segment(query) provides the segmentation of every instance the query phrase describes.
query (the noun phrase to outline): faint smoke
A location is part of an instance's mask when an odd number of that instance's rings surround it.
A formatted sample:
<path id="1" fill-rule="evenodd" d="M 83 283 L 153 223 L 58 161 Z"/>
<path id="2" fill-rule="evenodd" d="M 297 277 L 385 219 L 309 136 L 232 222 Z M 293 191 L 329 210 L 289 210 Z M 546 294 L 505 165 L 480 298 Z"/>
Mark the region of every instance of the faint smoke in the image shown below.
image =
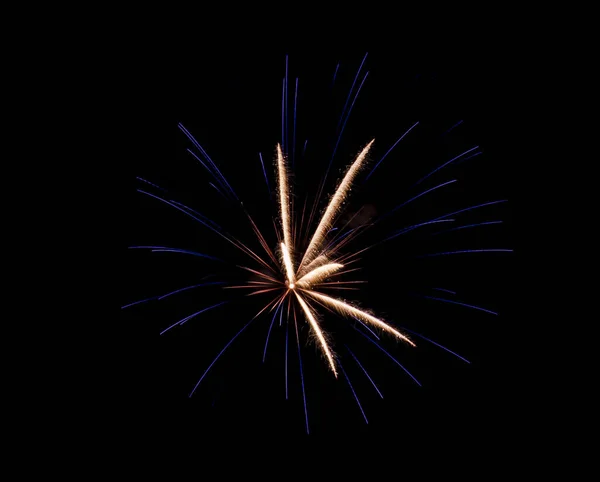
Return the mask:
<path id="1" fill-rule="evenodd" d="M 370 204 L 365 204 L 362 208 L 353 218 L 350 222 L 349 225 L 350 228 L 354 228 L 369 223 L 377 215 L 377 211 L 374 205 Z M 353 216 L 349 214 L 346 221 L 350 220 Z"/>

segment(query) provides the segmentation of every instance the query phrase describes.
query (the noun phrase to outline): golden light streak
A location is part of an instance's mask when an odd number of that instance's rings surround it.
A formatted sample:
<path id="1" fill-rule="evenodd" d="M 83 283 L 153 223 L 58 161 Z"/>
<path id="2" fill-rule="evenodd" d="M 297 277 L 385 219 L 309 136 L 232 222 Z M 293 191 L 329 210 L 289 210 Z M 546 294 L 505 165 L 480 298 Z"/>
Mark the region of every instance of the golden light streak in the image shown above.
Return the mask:
<path id="1" fill-rule="evenodd" d="M 324 255 L 320 255 L 311 262 L 306 266 L 303 268 L 298 270 L 297 275 L 299 277 L 301 277 L 305 274 L 321 265 L 329 263 L 329 259 Z"/>
<path id="2" fill-rule="evenodd" d="M 288 279 L 290 289 L 293 289 L 295 280 L 292 263 L 291 258 L 289 252 L 285 243 L 281 243 L 281 247 L 282 255 Z"/>
<path id="3" fill-rule="evenodd" d="M 277 146 L 277 154 L 279 189 L 280 207 L 282 228 L 284 237 L 284 244 L 289 248 L 290 261 L 291 263 L 291 252 L 294 248 L 292 243 L 291 230 L 291 222 L 289 210 L 289 191 L 287 172 L 284 157 L 279 143 Z"/>
<path id="4" fill-rule="evenodd" d="M 328 360 L 335 377 L 337 378 L 337 372 L 333 355 L 318 324 L 306 302 L 302 298 L 296 290 L 295 292 L 296 296 L 300 305 L 305 313 L 308 320 L 317 337 L 326 356 Z"/>
<path id="5" fill-rule="evenodd" d="M 301 262 L 300 267 L 312 261 L 317 254 L 322 244 L 325 239 L 325 235 L 330 231 L 334 218 L 338 211 L 348 192 L 355 177 L 359 171 L 374 140 L 374 138 L 360 153 L 345 175 L 330 202 L 317 228 Z"/>
<path id="6" fill-rule="evenodd" d="M 305 292 L 316 299 L 322 301 L 324 304 L 333 308 L 341 314 L 347 316 L 354 316 L 360 319 L 394 335 L 400 339 L 408 343 L 412 346 L 416 346 L 410 339 L 383 321 L 357 308 L 342 301 L 311 290 L 306 290 Z"/>
<path id="7" fill-rule="evenodd" d="M 304 276 L 296 282 L 296 286 L 303 288 L 309 288 L 313 285 L 327 278 L 327 277 L 343 268 L 343 265 L 338 263 L 332 263 L 323 265 L 313 270 Z"/>

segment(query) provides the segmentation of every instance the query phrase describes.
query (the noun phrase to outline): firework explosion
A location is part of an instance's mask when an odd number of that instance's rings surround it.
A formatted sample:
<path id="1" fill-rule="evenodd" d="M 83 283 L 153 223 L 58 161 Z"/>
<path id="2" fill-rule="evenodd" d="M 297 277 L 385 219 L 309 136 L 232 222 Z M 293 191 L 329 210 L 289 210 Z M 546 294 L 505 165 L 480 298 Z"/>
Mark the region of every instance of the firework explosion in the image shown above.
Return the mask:
<path id="1" fill-rule="evenodd" d="M 296 226 L 311 226 L 323 185 L 306 222 L 305 210 L 294 212 L 288 160 L 282 144 L 277 145 L 273 156 L 276 168 L 278 212 L 276 230 L 278 241 L 276 247 L 269 244 L 227 180 L 203 148 L 181 123 L 180 128 L 197 149 L 198 155 L 191 153 L 214 178 L 213 188 L 240 205 L 264 253 L 260 254 L 239 239 L 227 233 L 213 221 L 186 205 L 140 188 L 139 192 L 165 204 L 198 222 L 251 259 L 255 266 L 235 265 L 253 277 L 245 283 L 227 286 L 225 282 L 207 282 L 185 287 L 160 296 L 129 303 L 121 308 L 127 308 L 152 299 L 162 299 L 181 292 L 205 286 L 224 285 L 222 289 L 247 290 L 246 296 L 265 295 L 266 301 L 256 315 L 235 334 L 206 368 L 188 395 L 193 395 L 212 368 L 233 342 L 254 321 L 270 313 L 272 317 L 269 333 L 277 315 L 286 317 L 289 323 L 293 319 L 299 349 L 298 320 L 304 320 L 310 328 L 310 333 L 335 381 L 342 373 L 350 386 L 365 420 L 367 419 L 348 377 L 330 343 L 330 338 L 319 321 L 324 311 L 333 312 L 348 320 L 357 321 L 374 334 L 373 329 L 413 347 L 417 346 L 407 333 L 438 345 L 419 334 L 395 327 L 393 322 L 384 320 L 346 300 L 324 293 L 323 288 L 352 289 L 357 280 L 338 279 L 341 275 L 356 271 L 347 267 L 357 261 L 359 255 L 373 246 L 356 251 L 347 251 L 348 243 L 365 230 L 357 228 L 351 229 L 343 234 L 335 228 L 354 183 L 364 171 L 374 139 L 364 146 L 342 176 L 314 229 L 304 234 Z M 461 212 L 504 201 L 493 201 L 453 212 L 410 226 L 379 242 L 384 242 L 422 226 L 455 221 L 452 217 Z M 181 253 L 221 261 L 204 253 L 164 246 L 132 246 L 133 249 L 149 249 L 155 252 Z M 162 334 L 226 303 L 220 302 L 191 314 L 162 330 Z M 464 160 L 477 149 L 473 148 L 448 161 L 417 182 L 420 183 L 436 171 L 457 160 Z M 387 155 L 418 123 L 414 123 L 397 141 L 364 178 L 368 179 Z M 464 252 L 512 251 L 507 249 L 483 249 L 443 252 L 434 255 L 458 254 Z M 426 190 L 410 199 L 405 204 L 453 182 L 449 181 Z M 482 308 L 436 297 L 428 298 L 453 303 L 496 314 Z M 388 353 L 384 351 L 418 384 L 417 379 Z M 309 428 L 304 385 L 303 392 L 307 433 Z M 308 243 L 304 243 L 301 235 L 310 234 Z M 163 189 L 145 180 L 137 178 L 154 188 Z M 438 346 L 463 360 L 467 361 L 443 346 Z M 349 351 L 356 363 L 365 370 L 353 353 Z M 284 83 L 284 96 L 287 96 L 287 83 Z M 380 391 L 365 371 L 377 391 Z"/>

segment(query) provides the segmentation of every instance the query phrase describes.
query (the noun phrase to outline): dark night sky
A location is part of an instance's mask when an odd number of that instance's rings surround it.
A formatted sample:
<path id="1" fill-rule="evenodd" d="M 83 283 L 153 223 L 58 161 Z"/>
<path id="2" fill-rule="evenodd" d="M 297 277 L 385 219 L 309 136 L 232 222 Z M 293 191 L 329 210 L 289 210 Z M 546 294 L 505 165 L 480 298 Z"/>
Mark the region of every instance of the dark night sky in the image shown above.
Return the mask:
<path id="1" fill-rule="evenodd" d="M 512 248 L 511 201 L 458 215 L 455 222 L 423 227 L 364 253 L 357 264 L 356 279 L 369 280 L 359 291 L 339 292 L 390 321 L 431 338 L 471 361 L 469 365 L 416 336 L 417 349 L 382 338 L 383 345 L 423 384 L 419 388 L 394 362 L 350 328 L 351 322 L 323 311 L 323 327 L 329 331 L 370 423 L 366 425 L 344 376 L 335 381 L 313 343 L 307 344 L 308 324 L 298 319 L 311 437 L 334 434 L 376 438 L 404 431 L 438 430 L 440 426 L 499 427 L 511 384 L 503 367 L 506 333 L 517 325 L 512 305 L 514 253 L 479 253 L 423 258 L 419 255 L 465 249 Z M 167 196 L 198 210 L 259 252 L 260 248 L 238 206 L 225 200 L 208 183 L 214 180 L 187 151 L 192 145 L 176 125 L 181 121 L 216 162 L 272 246 L 277 245 L 271 218 L 276 211 L 276 198 L 267 190 L 258 154 L 262 152 L 271 188 L 275 185 L 273 163 L 275 144 L 281 140 L 281 91 L 286 52 L 271 50 L 179 58 L 163 63 L 147 63 L 143 77 L 148 82 L 144 102 L 151 132 L 127 169 L 124 244 L 169 246 L 207 253 L 234 263 L 256 265 L 207 229 L 169 206 L 135 191 L 149 186 L 134 179 L 137 175 L 168 190 Z M 375 138 L 368 168 L 359 177 L 338 227 L 362 206 L 372 219 L 426 190 L 451 179 L 458 181 L 413 201 L 348 245 L 347 250 L 363 249 L 400 229 L 471 205 L 511 198 L 513 166 L 500 147 L 507 130 L 502 125 L 498 73 L 472 62 L 452 67 L 411 65 L 397 51 L 371 49 L 361 73 L 369 72 L 343 133 L 324 192 L 330 194 L 341 172 L 367 142 Z M 202 288 L 120 310 L 120 323 L 130 335 L 132 359 L 124 399 L 142 425 L 202 437 L 220 433 L 242 436 L 258 432 L 299 438 L 306 436 L 295 333 L 290 324 L 288 381 L 289 399 L 285 400 L 284 362 L 285 327 L 274 324 L 264 365 L 261 360 L 271 316 L 260 316 L 236 340 L 214 366 L 191 399 L 187 395 L 222 347 L 258 310 L 269 295 L 244 298 L 239 290 Z M 336 125 L 364 53 L 332 50 L 325 52 L 289 51 L 289 106 L 292 113 L 294 79 L 299 78 L 293 188 L 297 209 L 307 197 L 312 201 L 336 142 Z M 186 255 L 124 249 L 121 305 L 189 286 L 210 274 L 215 281 L 244 280 L 245 274 L 222 264 Z M 187 315 L 223 300 L 238 300 L 201 315 L 159 337 L 161 330 Z M 416 186 L 418 180 L 453 157 L 477 145 L 481 155 L 451 164 Z M 365 184 L 365 175 L 411 125 L 420 123 L 399 143 Z M 498 316 L 421 297 L 432 296 L 480 306 L 498 312 Z M 382 400 L 348 353 L 347 343 L 384 394 Z M 435 234 L 447 228 L 498 220 L 504 223 Z M 455 290 L 455 296 L 432 288 Z"/>

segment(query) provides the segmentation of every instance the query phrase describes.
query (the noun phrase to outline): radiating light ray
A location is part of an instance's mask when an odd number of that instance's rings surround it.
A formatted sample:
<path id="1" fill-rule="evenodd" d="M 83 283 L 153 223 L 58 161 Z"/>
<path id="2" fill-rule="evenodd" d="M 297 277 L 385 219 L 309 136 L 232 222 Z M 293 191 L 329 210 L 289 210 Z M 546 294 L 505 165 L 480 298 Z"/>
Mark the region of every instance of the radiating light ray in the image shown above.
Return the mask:
<path id="1" fill-rule="evenodd" d="M 197 312 L 187 316 L 173 324 L 159 333 L 162 335 L 169 330 L 174 327 L 178 325 L 182 325 L 186 322 L 200 314 L 204 312 L 222 305 L 228 302 L 226 301 L 219 303 L 203 309 Z"/>
<path id="2" fill-rule="evenodd" d="M 359 333 L 366 339 L 377 347 L 391 359 L 406 373 L 410 376 L 412 380 L 420 386 L 422 386 L 421 384 L 407 369 L 394 357 L 381 346 L 367 335 L 359 330 L 354 329 Z"/>
<path id="3" fill-rule="evenodd" d="M 301 290 L 304 292 L 329 306 L 334 308 L 341 314 L 345 316 L 359 318 L 364 321 L 384 330 L 385 331 L 394 335 L 398 338 L 408 343 L 412 346 L 417 346 L 410 339 L 388 324 L 381 320 L 347 303 L 315 291 L 309 290 Z"/>
<path id="4" fill-rule="evenodd" d="M 237 265 L 237 267 L 246 270 L 255 274 L 274 283 L 279 283 L 280 281 L 276 279 L 258 271 L 250 268 L 248 267 Z"/>
<path id="5" fill-rule="evenodd" d="M 268 330 L 264 349 L 263 358 L 263 363 L 265 362 L 266 354 L 270 335 L 276 316 L 281 307 L 281 305 L 276 308 L 276 309 L 274 313 Z"/>
<path id="6" fill-rule="evenodd" d="M 359 291 L 361 290 L 358 288 L 347 287 L 341 286 L 333 286 L 333 283 L 332 286 L 328 286 L 318 285 L 319 287 L 323 287 L 326 289 L 346 290 Z"/>
<path id="7" fill-rule="evenodd" d="M 280 327 L 283 322 L 283 307 L 279 312 L 279 325 Z M 285 294 L 282 298 L 282 299 L 285 298 Z"/>
<path id="8" fill-rule="evenodd" d="M 282 126 L 281 139 L 281 144 L 285 150 L 285 98 L 286 80 L 285 75 L 282 81 L 282 100 L 281 121 Z"/>
<path id="9" fill-rule="evenodd" d="M 506 200 L 500 200 L 488 202 L 481 204 L 472 206 L 456 211 L 449 213 L 446 214 L 432 220 L 432 221 L 436 221 L 440 219 L 445 218 L 452 215 L 461 213 L 465 212 L 482 207 L 493 205 L 501 203 L 508 202 L 508 200 L 504 199 Z"/>
<path id="10" fill-rule="evenodd" d="M 211 182 L 208 182 L 209 186 L 213 187 L 218 193 L 219 194 L 226 199 L 228 199 L 227 198 L 223 192 L 215 185 Z"/>
<path id="11" fill-rule="evenodd" d="M 158 298 L 155 296 L 153 297 L 152 297 L 137 301 L 127 304 L 121 307 L 121 309 L 123 309 L 139 304 L 156 299 Z"/>
<path id="12" fill-rule="evenodd" d="M 210 163 L 216 174 L 226 185 L 230 193 L 239 201 L 239 199 L 237 195 L 226 179 L 213 161 L 210 157 L 198 142 L 180 122 L 178 126 L 184 133 L 192 142 L 198 149 L 206 159 Z"/>
<path id="13" fill-rule="evenodd" d="M 274 299 L 266 305 L 256 314 L 254 318 L 256 318 L 262 314 L 265 311 L 270 308 L 272 309 L 272 307 L 276 305 L 278 303 L 278 299 Z"/>
<path id="14" fill-rule="evenodd" d="M 168 293 L 160 296 L 159 295 L 158 300 L 161 300 L 172 295 L 185 291 L 196 288 L 201 287 L 215 285 L 223 285 L 227 283 L 223 282 L 209 282 L 207 283 L 198 284 L 194 285 L 185 287 Z"/>
<path id="15" fill-rule="evenodd" d="M 277 287 L 275 288 L 265 289 L 253 292 L 246 295 L 247 296 L 251 296 L 260 294 L 275 291 L 273 290 L 277 290 L 281 289 Z"/>
<path id="16" fill-rule="evenodd" d="M 446 347 L 428 338 L 421 334 L 415 332 L 405 327 L 401 327 L 405 330 L 433 344 L 446 351 L 462 360 L 467 363 L 470 364 L 471 362 L 463 357 L 452 351 Z"/>
<path id="17" fill-rule="evenodd" d="M 356 94 L 349 109 L 345 119 L 340 130 L 331 158 L 326 172 L 325 177 L 326 178 L 329 172 L 334 158 L 338 148 L 343 133 L 349 118 L 351 112 L 357 99 L 361 89 L 369 74 L 368 70 L 360 84 Z"/>
<path id="18" fill-rule="evenodd" d="M 400 230 L 394 234 L 376 244 L 377 245 L 395 238 L 401 235 L 411 231 L 416 228 L 432 224 L 447 222 L 454 222 L 454 219 L 446 219 L 440 220 L 430 221 L 409 226 Z"/>
<path id="19" fill-rule="evenodd" d="M 374 141 L 373 139 L 359 154 L 354 162 L 348 170 L 328 205 L 326 210 L 317 228 L 300 264 L 300 268 L 311 262 L 319 253 L 318 252 L 324 240 L 325 234 L 331 229 L 333 220 L 338 211 L 341 204 L 347 195 L 353 181 L 360 170 L 365 160 L 367 154 Z"/>
<path id="20" fill-rule="evenodd" d="M 419 198 L 424 195 L 437 189 L 453 183 L 457 181 L 458 180 L 454 179 L 453 180 L 443 183 L 425 191 L 417 195 L 392 209 L 386 216 L 391 214 L 393 213 L 402 207 Z"/>
<path id="21" fill-rule="evenodd" d="M 147 180 L 140 177 L 136 177 L 136 179 L 137 179 L 154 187 L 164 192 L 167 192 L 167 190 Z"/>
<path id="22" fill-rule="evenodd" d="M 210 224 L 216 229 L 221 231 L 223 229 L 218 224 L 197 211 L 186 205 L 182 203 L 172 199 L 169 199 L 169 202 L 173 203 L 189 211 L 202 219 L 206 222 Z"/>
<path id="23" fill-rule="evenodd" d="M 296 285 L 302 288 L 309 288 L 314 285 L 327 278 L 337 271 L 344 267 L 344 265 L 337 263 L 331 263 L 320 266 L 309 272 L 296 282 Z"/>
<path id="24" fill-rule="evenodd" d="M 418 121 L 410 127 L 392 146 L 376 164 L 366 177 L 364 182 L 367 182 L 372 175 L 376 169 L 381 163 L 389 154 L 400 141 L 415 127 L 420 123 Z"/>
<path id="25" fill-rule="evenodd" d="M 373 331 L 370 327 L 361 320 L 359 318 L 353 317 L 356 321 L 357 321 L 367 330 L 378 340 L 380 340 L 380 338 L 378 334 Z"/>
<path id="26" fill-rule="evenodd" d="M 502 221 L 487 221 L 489 222 L 485 222 L 467 225 L 461 226 L 456 227 L 434 233 L 432 235 L 436 235 L 455 231 L 464 229 L 469 228 L 486 225 L 500 224 L 504 222 Z"/>
<path id="27" fill-rule="evenodd" d="M 368 56 L 368 51 L 363 58 L 363 59 L 356 74 L 352 84 L 342 111 L 338 124 L 337 128 L 339 129 L 340 126 L 353 91 L 363 66 Z M 334 75 L 334 81 L 335 79 L 335 73 Z M 337 67 L 336 72 L 337 74 Z M 338 65 L 339 68 L 339 62 Z"/>
<path id="28" fill-rule="evenodd" d="M 269 269 L 272 270 L 270 266 L 255 253 L 244 245 L 236 240 L 225 235 L 201 219 L 195 216 L 178 206 L 160 197 L 144 191 L 138 189 L 137 191 L 147 195 L 163 202 L 171 206 L 196 220 L 232 244 L 245 253 L 265 266 Z"/>
<path id="29" fill-rule="evenodd" d="M 292 166 L 296 165 L 295 164 L 295 159 L 296 137 L 296 126 L 297 108 L 298 86 L 298 77 L 295 80 L 294 102 L 293 115 L 293 120 L 292 143 Z"/>
<path id="30" fill-rule="evenodd" d="M 445 302 L 466 307 L 481 311 L 492 314 L 497 316 L 498 314 L 499 313 L 484 308 L 473 305 L 468 304 L 455 301 L 436 297 L 421 295 L 419 295 L 419 297 L 437 301 Z"/>
<path id="31" fill-rule="evenodd" d="M 224 262 L 223 260 L 214 257 L 206 254 L 200 253 L 194 251 L 181 249 L 177 248 L 158 246 L 130 246 L 129 249 L 149 249 L 153 252 L 173 252 L 178 253 L 189 254 L 195 256 L 213 260 L 215 261 Z"/>
<path id="32" fill-rule="evenodd" d="M 336 281 L 334 282 L 323 282 L 318 284 L 318 286 L 324 286 L 342 284 L 362 284 L 369 283 L 366 281 Z"/>
<path id="33" fill-rule="evenodd" d="M 337 373 L 336 366 L 333 354 L 330 349 L 323 333 L 311 310 L 304 300 L 297 291 L 294 291 L 295 295 L 307 318 L 309 323 L 321 345 L 322 349 L 328 360 L 332 371 L 335 377 L 337 378 Z"/>
<path id="34" fill-rule="evenodd" d="M 315 201 L 309 217 L 308 224 L 310 226 L 312 222 L 317 206 L 322 194 L 324 186 L 330 171 L 331 166 L 337 150 L 339 142 L 349 116 L 350 111 L 344 120 L 344 115 L 354 89 L 354 87 L 362 69 L 362 67 L 368 55 L 367 51 L 359 67 L 349 92 L 339 120 L 336 129 L 338 132 L 337 140 L 330 160 L 326 171 L 322 179 L 315 197 Z M 350 109 L 351 110 L 352 107 L 368 74 L 368 71 L 360 85 Z M 340 125 L 342 125 L 341 131 L 340 129 Z"/>
<path id="35" fill-rule="evenodd" d="M 443 137 L 444 136 L 450 132 L 455 128 L 464 122 L 462 121 L 464 120 L 460 120 L 446 131 L 443 133 Z"/>
<path id="36" fill-rule="evenodd" d="M 211 285 L 221 285 L 226 283 L 224 282 L 209 282 L 211 283 L 206 283 L 185 287 L 175 291 L 159 296 L 155 296 L 144 299 L 127 304 L 120 308 L 123 309 L 149 301 L 154 300 L 160 300 L 171 295 L 193 288 Z M 204 279 L 208 278 L 210 276 L 206 276 Z M 134 248 L 136 247 L 131 247 Z"/>
<path id="37" fill-rule="evenodd" d="M 337 74 L 340 64 L 339 62 L 338 62 L 335 69 L 332 82 L 331 85 L 332 88 L 334 84 L 335 84 L 335 82 Z"/>
<path id="38" fill-rule="evenodd" d="M 296 338 L 298 350 L 300 374 L 301 376 L 301 383 L 303 398 L 305 415 L 306 427 L 307 434 L 309 434 L 309 426 L 308 417 L 306 396 L 304 382 L 301 353 L 300 348 L 300 343 L 299 339 L 298 328 L 296 320 L 294 322 L 295 326 Z M 286 390 L 286 398 L 287 396 L 287 389 Z M 287 382 L 285 387 L 287 388 Z"/>
<path id="39" fill-rule="evenodd" d="M 352 392 L 361 412 L 364 418 L 366 423 L 368 424 L 368 420 L 360 402 L 356 393 L 347 374 L 346 373 L 341 363 L 342 362 L 338 362 L 341 370 L 345 377 Z"/>
<path id="40" fill-rule="evenodd" d="M 190 149 L 187 149 L 187 152 L 193 156 L 214 178 L 221 187 L 220 188 L 213 184 L 209 183 L 222 195 L 228 200 L 231 200 L 231 198 L 226 196 L 221 189 L 227 190 L 227 186 L 225 184 L 215 172 L 210 168 L 199 158 L 197 154 Z"/>
<path id="41" fill-rule="evenodd" d="M 448 161 L 432 171 L 428 174 L 415 183 L 416 186 L 441 169 L 454 161 L 467 154 L 479 148 L 479 146 L 476 146 L 460 154 L 449 161 Z"/>
<path id="42" fill-rule="evenodd" d="M 351 230 L 338 238 L 333 247 L 327 246 L 323 252 L 327 252 L 332 257 L 332 253 L 336 253 L 342 249 L 346 245 L 350 242 L 354 240 L 358 235 L 362 233 L 361 228 L 365 229 L 371 225 L 362 225 Z"/>
<path id="43" fill-rule="evenodd" d="M 241 328 L 219 353 L 202 375 L 190 393 L 189 397 L 190 399 L 200 384 L 212 367 L 220 357 L 237 337 L 257 318 L 255 316 Z"/>
<path id="44" fill-rule="evenodd" d="M 234 285 L 232 286 L 227 286 L 222 289 L 255 289 L 260 286 L 256 285 Z M 272 286 L 271 282 L 266 285 Z"/>
<path id="45" fill-rule="evenodd" d="M 355 355 L 347 345 L 345 345 L 346 348 L 355 361 L 362 370 L 369 380 L 379 395 L 382 399 L 384 398 L 381 392 L 367 371 Z"/>
<path id="46" fill-rule="evenodd" d="M 442 291 L 452 294 L 456 295 L 456 292 L 446 289 L 442 288 L 431 288 L 434 290 Z"/>
<path id="47" fill-rule="evenodd" d="M 493 201 L 477 205 L 467 207 L 460 210 L 449 213 L 443 215 L 428 221 L 429 222 L 421 223 L 407 228 L 396 234 L 402 234 L 416 228 L 427 224 L 431 224 L 438 221 L 453 215 L 458 214 L 465 212 L 482 207 L 506 202 L 509 200 L 496 200 L 498 201 Z"/>
<path id="48" fill-rule="evenodd" d="M 459 165 L 475 157 L 483 154 L 482 150 L 464 158 L 462 158 L 455 163 L 455 165 Z"/>
<path id="49" fill-rule="evenodd" d="M 252 228 L 260 243 L 263 248 L 275 265 L 277 266 L 278 264 L 277 260 L 274 255 L 267 242 L 260 231 L 252 218 L 245 208 L 243 210 L 251 224 Z"/>
<path id="50" fill-rule="evenodd" d="M 264 164 L 262 156 L 262 153 L 259 153 L 259 156 L 263 172 L 266 184 L 268 189 L 269 195 L 270 198 L 271 191 L 270 186 Z"/>

